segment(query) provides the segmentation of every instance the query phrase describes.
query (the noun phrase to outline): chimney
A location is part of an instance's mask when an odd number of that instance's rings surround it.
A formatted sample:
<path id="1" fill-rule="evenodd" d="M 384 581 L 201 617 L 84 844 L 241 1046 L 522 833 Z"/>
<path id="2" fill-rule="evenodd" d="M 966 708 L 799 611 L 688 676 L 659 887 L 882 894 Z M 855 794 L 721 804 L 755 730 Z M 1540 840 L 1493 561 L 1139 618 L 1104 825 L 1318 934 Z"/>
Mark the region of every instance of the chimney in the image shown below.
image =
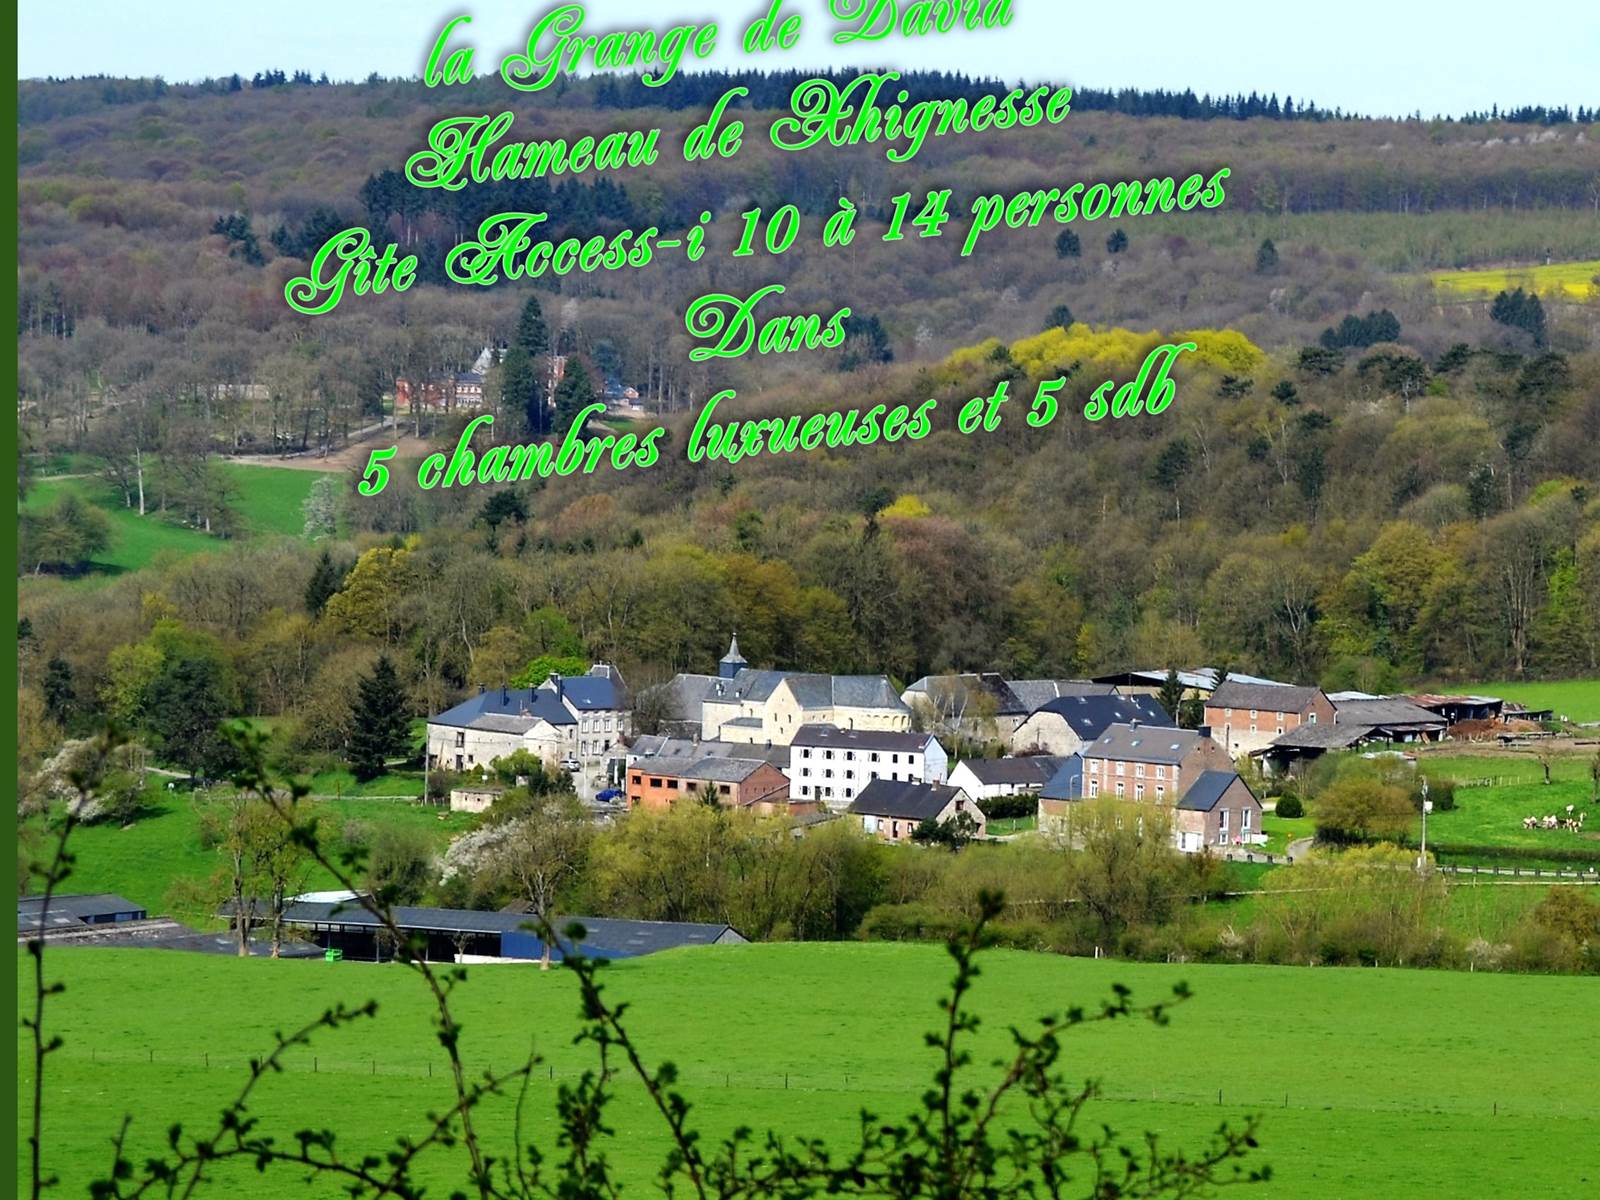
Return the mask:
<path id="1" fill-rule="evenodd" d="M 1130 728 L 1135 729 L 1139 728 L 1139 721 L 1137 718 L 1133 718 L 1128 723 Z"/>
<path id="2" fill-rule="evenodd" d="M 560 674 L 552 671 L 549 677 L 549 681 L 553 684 L 556 696 L 559 700 L 563 694 L 563 680 Z"/>

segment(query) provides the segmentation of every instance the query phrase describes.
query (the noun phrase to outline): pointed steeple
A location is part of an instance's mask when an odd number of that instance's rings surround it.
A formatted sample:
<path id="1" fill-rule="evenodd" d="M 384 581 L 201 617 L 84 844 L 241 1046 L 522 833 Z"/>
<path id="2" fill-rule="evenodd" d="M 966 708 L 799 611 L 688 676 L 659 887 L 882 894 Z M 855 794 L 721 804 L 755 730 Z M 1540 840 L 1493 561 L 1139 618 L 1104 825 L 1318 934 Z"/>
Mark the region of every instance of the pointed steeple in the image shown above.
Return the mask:
<path id="1" fill-rule="evenodd" d="M 730 679 L 734 678 L 740 670 L 748 666 L 747 662 L 740 653 L 737 643 L 737 635 L 735 630 L 732 636 L 727 654 L 720 660 L 718 673 L 721 678 Z"/>

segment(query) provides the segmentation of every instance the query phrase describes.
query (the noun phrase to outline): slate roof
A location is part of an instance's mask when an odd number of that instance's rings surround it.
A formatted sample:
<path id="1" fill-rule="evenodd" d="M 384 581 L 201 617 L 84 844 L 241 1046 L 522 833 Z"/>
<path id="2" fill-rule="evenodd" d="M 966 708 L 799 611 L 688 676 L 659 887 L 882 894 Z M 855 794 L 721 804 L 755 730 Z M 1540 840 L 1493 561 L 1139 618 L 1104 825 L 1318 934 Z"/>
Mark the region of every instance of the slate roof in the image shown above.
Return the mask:
<path id="1" fill-rule="evenodd" d="M 1038 794 L 1041 799 L 1056 800 L 1075 800 L 1082 799 L 1084 794 L 1083 781 L 1083 761 L 1081 755 L 1071 755 L 1056 760 L 1060 765 Z"/>
<path id="2" fill-rule="evenodd" d="M 714 740 L 706 741 L 657 735 L 640 735 L 629 748 L 629 755 L 636 760 L 635 765 L 645 765 L 663 757 L 719 757 L 763 760 L 781 768 L 788 766 L 791 756 L 790 746 L 770 746 Z"/>
<path id="3" fill-rule="evenodd" d="M 765 670 L 741 669 L 732 680 L 714 679 L 704 699 L 708 702 L 766 702 L 781 683 L 787 682 L 798 703 L 804 708 L 854 707 L 859 708 L 885 708 L 908 711 L 884 675 L 832 675 Z"/>
<path id="4" fill-rule="evenodd" d="M 655 775 L 679 778 L 733 783 L 741 782 L 762 767 L 772 765 L 763 759 L 694 755 L 678 757 L 655 757 L 636 765 Z"/>
<path id="5" fill-rule="evenodd" d="M 1265 754 L 1273 747 L 1296 749 L 1342 749 L 1355 744 L 1372 734 L 1374 726 L 1352 723 L 1322 723 L 1301 725 L 1274 739 L 1270 746 L 1254 752 L 1257 755 Z"/>
<path id="6" fill-rule="evenodd" d="M 1229 788 L 1237 781 L 1243 782 L 1237 772 L 1209 769 L 1202 772 L 1185 792 L 1178 803 L 1178 808 L 1195 811 L 1210 811 L 1215 808 Z"/>
<path id="7" fill-rule="evenodd" d="M 592 673 L 581 676 L 561 676 L 558 683 L 553 677 L 541 685 L 541 690 L 551 691 L 580 711 L 620 710 L 626 707 L 625 693 L 618 679 Z"/>
<path id="8" fill-rule="evenodd" d="M 556 726 L 576 724 L 576 720 L 550 689 L 541 688 L 495 688 L 485 690 L 430 718 L 428 724 L 467 728 L 474 727 L 474 722 L 485 716 L 513 717 L 528 716 L 542 719 Z"/>
<path id="9" fill-rule="evenodd" d="M 522 735 L 538 724 L 540 719 L 533 716 L 514 716 L 495 713 L 486 713 L 472 719 L 466 727 L 474 729 Z"/>
<path id="10" fill-rule="evenodd" d="M 1026 712 L 1031 713 L 1050 701 L 1064 697 L 1083 696 L 1116 695 L 1116 685 L 1109 683 L 1099 683 L 1089 680 L 1054 679 L 1006 680 L 1013 694 L 1018 698 Z"/>
<path id="11" fill-rule="evenodd" d="M 1050 780 L 1065 760 L 1061 756 L 1033 755 L 993 759 L 966 759 L 961 763 L 984 785 L 1042 786 Z"/>
<path id="12" fill-rule="evenodd" d="M 737 636 L 735 632 L 731 637 L 729 651 L 719 660 L 719 664 L 740 668 L 747 666 L 747 661 L 740 652 L 737 643 Z"/>
<path id="13" fill-rule="evenodd" d="M 48 930 L 71 928 L 97 923 L 114 923 L 119 917 L 124 921 L 144 919 L 148 914 L 145 908 L 117 894 L 52 894 L 47 915 L 42 895 L 19 897 L 17 901 L 18 932 L 38 931 L 44 916 L 43 926 Z"/>
<path id="14" fill-rule="evenodd" d="M 995 672 L 986 672 L 923 677 L 909 687 L 906 691 L 927 696 L 934 687 L 940 687 L 962 698 L 956 702 L 962 704 L 969 702 L 966 693 L 976 690 L 988 694 L 996 702 L 995 714 L 1005 716 L 1023 716 L 1030 710 L 1002 676 Z"/>
<path id="15" fill-rule="evenodd" d="M 1230 678 L 1218 686 L 1206 702 L 1208 707 L 1216 707 L 1289 713 L 1300 713 L 1317 697 L 1320 688 L 1291 685 L 1247 683 Z"/>
<path id="16" fill-rule="evenodd" d="M 961 789 L 945 785 L 875 779 L 860 791 L 850 805 L 848 811 L 853 814 L 886 817 L 920 821 L 936 818 L 957 795 L 961 793 Z"/>
<path id="17" fill-rule="evenodd" d="M 643 694 L 653 701 L 660 697 L 664 719 L 699 723 L 702 715 L 702 704 L 715 685 L 722 681 L 716 676 L 680 673 L 667 683 L 646 690 Z"/>
<path id="18" fill-rule="evenodd" d="M 1445 723 L 1439 715 L 1406 700 L 1391 698 L 1373 700 L 1343 701 L 1336 706 L 1335 719 L 1338 724 L 1356 724 L 1387 728 L 1418 726 L 1443 729 Z"/>
<path id="19" fill-rule="evenodd" d="M 1143 725 L 1170 727 L 1176 723 L 1153 696 L 1145 695 L 1124 696 L 1116 695 L 1063 697 L 1046 703 L 1030 716 L 1030 721 L 1040 713 L 1052 713 L 1062 716 L 1074 732 L 1086 742 L 1092 741 L 1111 725 L 1136 721 Z"/>
<path id="20" fill-rule="evenodd" d="M 925 732 L 921 733 L 872 730 L 841 729 L 829 723 L 809 723 L 799 728 L 791 741 L 791 746 L 856 749 L 874 751 L 923 753 L 934 736 Z"/>
<path id="21" fill-rule="evenodd" d="M 1113 724 L 1082 752 L 1085 757 L 1153 763 L 1179 763 L 1196 748 L 1201 739 L 1199 731 L 1144 725 Z"/>
<path id="22" fill-rule="evenodd" d="M 730 925 L 560 916 L 551 923 L 560 932 L 575 921 L 586 929 L 584 948 L 610 956 L 646 953 L 691 944 L 710 944 L 722 939 L 745 941 Z M 392 914 L 402 930 L 433 933 L 494 935 L 523 932 L 531 917 L 525 913 L 414 907 L 396 907 Z M 292 925 L 337 924 L 372 929 L 381 923 L 359 904 L 330 904 L 298 903 L 287 906 L 284 920 Z"/>

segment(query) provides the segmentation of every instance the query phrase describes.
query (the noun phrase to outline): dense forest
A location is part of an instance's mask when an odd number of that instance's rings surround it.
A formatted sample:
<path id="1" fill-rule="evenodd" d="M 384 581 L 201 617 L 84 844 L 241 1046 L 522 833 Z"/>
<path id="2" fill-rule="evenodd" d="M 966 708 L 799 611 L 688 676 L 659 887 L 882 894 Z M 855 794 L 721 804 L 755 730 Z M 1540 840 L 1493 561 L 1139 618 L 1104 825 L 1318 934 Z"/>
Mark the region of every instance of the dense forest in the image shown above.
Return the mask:
<path id="1" fill-rule="evenodd" d="M 1600 361 L 1594 304 L 1511 290 L 1496 302 L 1443 300 L 1424 275 L 1433 268 L 1591 258 L 1600 246 L 1600 144 L 1590 110 L 1445 121 L 1352 119 L 1297 103 L 1083 92 L 1061 127 L 933 139 L 912 165 L 889 164 L 880 146 L 781 155 L 759 135 L 788 97 L 782 76 L 753 98 L 747 149 L 712 173 L 681 163 L 674 147 L 653 167 L 451 193 L 413 189 L 398 173 L 441 113 L 438 96 L 407 80 L 336 84 L 267 78 L 196 85 L 90 80 L 20 84 L 19 487 L 25 498 L 54 455 L 110 482 L 118 505 L 213 534 L 217 551 L 108 578 L 88 568 L 110 535 L 91 506 L 28 507 L 24 525 L 22 682 L 37 748 L 104 715 L 147 724 L 154 694 L 200 696 L 217 711 L 283 716 L 284 741 L 303 756 L 347 750 L 358 683 L 387 652 L 420 712 L 517 675 L 540 654 L 617 660 L 635 686 L 714 663 L 734 626 L 752 663 L 895 675 L 975 667 L 1026 676 L 1201 663 L 1375 691 L 1415 680 L 1596 672 L 1600 662 Z M 519 354 L 559 353 L 637 389 L 670 427 L 658 466 L 503 487 L 421 492 L 401 477 L 382 496 L 324 495 L 303 539 L 240 538 L 219 466 L 231 454 L 334 450 L 380 417 L 396 380 L 465 369 L 487 345 L 507 355 L 487 380 L 496 442 L 529 434 Z M 667 230 L 716 213 L 703 261 L 664 260 L 644 271 L 478 290 L 431 283 L 306 319 L 284 306 L 282 289 L 328 233 L 357 222 L 431 261 L 484 211 L 536 202 L 577 232 L 648 222 Z M 974 195 L 1075 181 L 1208 171 L 1232 168 L 1223 209 L 1053 230 L 996 231 L 966 260 L 956 238 L 880 240 L 892 196 L 949 186 L 957 213 Z M 723 419 L 939 400 L 935 434 L 925 440 L 693 465 L 682 454 L 694 411 L 722 387 L 739 390 Z M 692 364 L 682 312 L 708 289 L 740 295 L 781 280 L 797 312 L 852 307 L 851 338 L 838 350 Z M 658 125 L 672 148 L 700 111 L 611 78 L 512 103 L 485 82 L 454 93 L 459 112 L 510 109 L 541 138 Z M 1148 348 L 1180 332 L 1204 349 L 1177 369 L 1178 399 L 1162 416 L 1091 424 L 1076 415 L 1099 380 L 1128 378 Z M 972 437 L 952 427 L 961 400 L 1066 374 L 1063 417 L 1042 431 L 1016 420 Z M 799 207 L 803 234 L 782 257 L 729 258 L 745 209 L 786 203 Z M 849 252 L 822 249 L 817 232 L 842 195 L 859 205 L 862 234 Z M 414 424 L 415 450 L 454 443 L 462 412 Z M 927 76 L 925 95 L 960 94 L 981 82 Z M 684 80 L 707 104 L 730 79 Z"/>

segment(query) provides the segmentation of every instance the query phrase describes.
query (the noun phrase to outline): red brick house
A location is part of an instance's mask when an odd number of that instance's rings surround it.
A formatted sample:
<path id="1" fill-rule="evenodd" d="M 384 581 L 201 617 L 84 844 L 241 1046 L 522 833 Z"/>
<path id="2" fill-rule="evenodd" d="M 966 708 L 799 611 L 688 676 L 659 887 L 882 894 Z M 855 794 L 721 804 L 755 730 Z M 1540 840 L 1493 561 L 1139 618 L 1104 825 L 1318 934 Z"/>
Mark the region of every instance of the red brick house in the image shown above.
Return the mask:
<path id="1" fill-rule="evenodd" d="M 1226 680 L 1205 700 L 1205 722 L 1213 731 L 1216 738 L 1234 759 L 1261 750 L 1286 733 L 1304 725 L 1331 724 L 1335 717 L 1335 707 L 1319 687 L 1247 683 Z"/>
<path id="2" fill-rule="evenodd" d="M 789 780 L 779 768 L 764 760 L 715 757 L 660 758 L 641 760 L 628 768 L 626 791 L 628 808 L 665 809 L 680 801 L 700 803 L 709 787 L 723 807 L 749 809 L 763 815 L 790 810 Z"/>
<path id="3" fill-rule="evenodd" d="M 1226 750 L 1211 737 L 1207 728 L 1192 730 L 1130 724 L 1110 725 L 1101 736 L 1083 750 L 1083 798 L 1106 796 L 1173 804 L 1204 770 L 1233 771 L 1233 763 Z"/>

